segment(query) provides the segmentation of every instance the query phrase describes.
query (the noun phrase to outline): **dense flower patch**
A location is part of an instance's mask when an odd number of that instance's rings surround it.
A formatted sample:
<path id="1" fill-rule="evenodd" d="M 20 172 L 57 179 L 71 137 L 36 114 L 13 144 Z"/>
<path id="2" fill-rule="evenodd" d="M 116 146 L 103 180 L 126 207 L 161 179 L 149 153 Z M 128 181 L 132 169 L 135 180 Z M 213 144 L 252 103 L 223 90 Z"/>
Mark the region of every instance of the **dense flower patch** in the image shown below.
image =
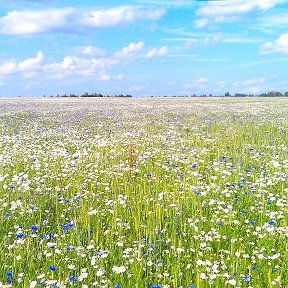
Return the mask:
<path id="1" fill-rule="evenodd" d="M 286 287 L 288 282 L 287 260 L 288 242 L 287 212 L 288 136 L 288 103 L 286 99 L 256 98 L 234 99 L 74 99 L 0 100 L 0 287 L 122 287 L 181 288 L 209 287 Z"/>

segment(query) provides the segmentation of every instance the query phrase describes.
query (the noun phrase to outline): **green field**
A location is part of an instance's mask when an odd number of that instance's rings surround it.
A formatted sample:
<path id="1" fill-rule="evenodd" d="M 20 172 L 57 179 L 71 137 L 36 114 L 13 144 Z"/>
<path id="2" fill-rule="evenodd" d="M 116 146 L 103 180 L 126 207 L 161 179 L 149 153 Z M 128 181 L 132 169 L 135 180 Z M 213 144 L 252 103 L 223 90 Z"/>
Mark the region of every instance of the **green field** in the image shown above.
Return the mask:
<path id="1" fill-rule="evenodd" d="M 288 98 L 178 98 L 130 99 L 0 99 L 0 287 L 122 287 L 154 288 L 223 287 L 288 287 L 288 196 Z"/>

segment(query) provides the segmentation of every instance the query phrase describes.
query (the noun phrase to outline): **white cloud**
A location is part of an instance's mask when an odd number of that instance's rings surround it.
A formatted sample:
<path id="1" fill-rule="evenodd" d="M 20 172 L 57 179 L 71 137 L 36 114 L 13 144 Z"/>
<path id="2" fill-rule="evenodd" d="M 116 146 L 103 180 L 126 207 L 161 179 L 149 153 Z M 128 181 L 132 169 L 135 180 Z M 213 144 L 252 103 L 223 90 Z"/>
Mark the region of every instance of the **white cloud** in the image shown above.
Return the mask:
<path id="1" fill-rule="evenodd" d="M 119 51 L 117 51 L 114 55 L 116 59 L 125 57 L 129 57 L 135 55 L 135 53 L 140 51 L 144 48 L 144 44 L 145 45 L 143 41 L 138 41 L 140 42 L 132 42 L 128 45 L 124 47 Z"/>
<path id="2" fill-rule="evenodd" d="M 32 69 L 38 66 L 42 63 L 44 59 L 44 55 L 42 51 L 39 51 L 36 56 L 35 58 L 30 58 L 18 63 L 19 68 L 24 71 Z"/>
<path id="3" fill-rule="evenodd" d="M 7 15 L 0 18 L 0 32 L 3 34 L 12 34 L 16 35 L 25 34 L 32 34 L 50 31 L 68 26 L 68 17 L 74 14 L 74 10 L 70 8 L 64 9 L 51 9 L 40 11 L 10 11 Z"/>
<path id="4" fill-rule="evenodd" d="M 138 59 L 143 59 L 147 58 L 145 53 L 138 53 L 143 50 L 145 44 L 142 40 L 137 42 L 132 42 L 117 52 L 104 57 L 105 56 L 97 56 L 98 51 L 99 50 L 92 46 L 88 46 L 82 47 L 82 56 L 67 55 L 60 61 L 56 62 L 44 63 L 44 53 L 40 50 L 34 58 L 29 58 L 22 60 L 18 60 L 12 59 L 0 64 L 0 76 L 10 75 L 17 74 L 19 79 L 22 78 L 55 79 L 72 79 L 78 76 L 96 79 L 100 81 L 109 81 L 111 80 L 120 81 L 124 79 L 124 77 L 121 73 L 117 75 L 111 75 L 111 67 L 116 65 L 121 66 L 135 62 Z M 167 47 L 164 46 L 158 49 L 154 48 L 147 53 L 151 57 L 162 56 L 167 53 Z"/>
<path id="5" fill-rule="evenodd" d="M 161 8 L 157 9 L 145 9 L 134 6 L 121 6 L 116 8 L 96 10 L 81 10 L 74 8 L 50 9 L 35 11 L 26 10 L 20 11 L 11 11 L 0 18 L 0 34 L 7 34 L 17 35 L 26 34 L 32 34 L 55 31 L 61 32 L 84 31 L 89 27 L 94 27 L 98 28 L 103 27 L 109 27 L 116 26 L 121 24 L 147 20 L 158 20 L 164 15 L 165 10 Z"/>
<path id="6" fill-rule="evenodd" d="M 111 76 L 108 74 L 106 74 L 108 73 L 104 70 L 98 72 L 99 77 L 98 80 L 103 81 L 107 81 L 111 80 Z"/>
<path id="7" fill-rule="evenodd" d="M 198 28 L 202 28 L 206 27 L 209 23 L 209 19 L 207 18 L 199 18 L 201 19 L 197 19 L 195 22 L 195 26 Z"/>
<path id="8" fill-rule="evenodd" d="M 205 3 L 200 4 L 196 14 L 202 18 L 195 21 L 196 28 L 203 28 L 207 26 L 211 21 L 215 24 L 222 23 L 233 23 L 238 22 L 241 18 L 238 16 L 243 14 L 248 13 L 256 9 L 259 10 L 267 10 L 279 4 L 288 2 L 288 0 L 249 0 L 251 1 L 243 0 L 233 0 L 229 1 L 205 1 Z"/>
<path id="9" fill-rule="evenodd" d="M 168 48 L 166 46 L 162 46 L 162 47 L 158 49 L 156 48 L 154 48 L 148 51 L 146 55 L 147 58 L 151 58 L 155 57 L 162 56 L 166 55 L 168 52 Z"/>
<path id="10" fill-rule="evenodd" d="M 96 55 L 101 56 L 105 55 L 105 50 L 97 47 L 91 46 L 83 46 L 85 47 L 81 47 L 81 51 L 83 54 L 95 56 Z"/>
<path id="11" fill-rule="evenodd" d="M 194 82 L 196 85 L 202 85 L 207 83 L 208 82 L 210 81 L 208 79 L 204 77 L 201 77 Z"/>
<path id="12" fill-rule="evenodd" d="M 264 77 L 259 77 L 261 78 L 256 78 L 243 81 L 239 81 L 235 82 L 234 86 L 235 85 L 237 87 L 241 87 L 245 86 L 243 87 L 258 85 L 262 85 L 266 82 L 266 78 Z"/>
<path id="13" fill-rule="evenodd" d="M 124 54 L 127 54 L 135 52 L 142 50 L 144 46 L 144 42 L 142 41 L 140 41 L 136 43 L 133 42 L 129 44 L 129 45 L 123 48 L 121 52 Z"/>
<path id="14" fill-rule="evenodd" d="M 209 81 L 208 79 L 204 77 L 201 77 L 197 79 L 191 83 L 189 83 L 185 85 L 184 86 L 185 89 L 196 88 L 203 88 Z"/>
<path id="15" fill-rule="evenodd" d="M 280 37 L 274 41 L 270 41 L 265 43 L 261 46 L 261 53 L 265 54 L 274 53 L 281 53 L 288 54 L 288 33 L 283 33 L 285 34 L 280 35 Z"/>
<path id="16" fill-rule="evenodd" d="M 201 16 L 208 17 L 230 15 L 247 13 L 255 9 L 266 10 L 272 8 L 277 5 L 282 3 L 286 3 L 288 1 L 286 0 L 249 0 L 251 1 L 243 0 L 235 0 L 231 1 L 208 1 L 201 5 L 197 12 L 197 14 Z"/>
<path id="17" fill-rule="evenodd" d="M 79 22 L 84 25 L 96 27 L 104 27 L 115 26 L 119 24 L 132 22 L 140 20 L 156 20 L 160 18 L 164 15 L 165 11 L 164 9 L 155 9 L 151 10 L 145 9 L 141 9 L 138 7 L 128 6 L 119 7 L 108 9 L 104 9 L 92 11 L 83 15 Z"/>
<path id="18" fill-rule="evenodd" d="M 22 72 L 27 72 L 31 70 L 35 70 L 39 69 L 44 59 L 44 55 L 43 52 L 39 51 L 36 56 L 35 58 L 29 58 L 22 61 L 18 62 L 14 60 L 11 60 L 0 65 L 0 74 L 5 75 Z"/>
<path id="19" fill-rule="evenodd" d="M 238 81 L 234 83 L 234 85 L 240 93 L 252 94 L 255 95 L 259 94 L 259 92 L 261 92 L 263 86 L 266 82 L 266 78 L 264 77 L 258 77 L 260 78 L 255 78 L 243 81 Z"/>
<path id="20" fill-rule="evenodd" d="M 13 60 L 8 62 L 7 62 L 0 65 L 0 75 L 12 74 L 13 73 L 17 71 L 18 63 Z"/>

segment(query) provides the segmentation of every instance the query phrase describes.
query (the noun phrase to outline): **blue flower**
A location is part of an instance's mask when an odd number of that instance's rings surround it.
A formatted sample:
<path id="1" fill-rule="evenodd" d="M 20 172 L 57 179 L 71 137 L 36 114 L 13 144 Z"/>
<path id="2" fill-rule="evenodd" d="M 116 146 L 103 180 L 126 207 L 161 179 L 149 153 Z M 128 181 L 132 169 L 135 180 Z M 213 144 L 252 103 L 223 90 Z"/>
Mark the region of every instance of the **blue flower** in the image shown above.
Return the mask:
<path id="1" fill-rule="evenodd" d="M 121 285 L 120 284 L 116 284 L 114 288 L 121 288 Z"/>
<path id="2" fill-rule="evenodd" d="M 16 234 L 16 238 L 21 239 L 24 237 L 24 233 L 22 232 L 17 232 Z"/>
<path id="3" fill-rule="evenodd" d="M 49 270 L 53 272 L 57 270 L 57 266 L 53 265 L 51 265 L 50 267 L 49 265 Z"/>
<path id="4" fill-rule="evenodd" d="M 77 281 L 77 277 L 73 275 L 71 275 L 70 277 L 69 275 L 69 280 L 72 281 Z"/>
<path id="5" fill-rule="evenodd" d="M 251 277 L 248 275 L 244 276 L 243 275 L 242 280 L 245 282 L 250 282 Z"/>
<path id="6" fill-rule="evenodd" d="M 252 266 L 252 270 L 255 270 L 253 271 L 257 270 L 257 266 L 253 265 L 255 266 Z"/>
<path id="7" fill-rule="evenodd" d="M 271 220 L 267 223 L 272 226 L 276 224 L 276 221 L 275 220 Z"/>
<path id="8" fill-rule="evenodd" d="M 12 277 L 13 273 L 12 271 L 8 271 L 7 273 L 6 271 L 6 276 L 8 277 Z"/>
<path id="9" fill-rule="evenodd" d="M 187 287 L 189 288 L 198 288 L 194 285 L 190 286 Z"/>
<path id="10" fill-rule="evenodd" d="M 150 285 L 149 288 L 161 288 L 161 286 L 159 285 Z"/>
<path id="11" fill-rule="evenodd" d="M 32 231 L 36 231 L 39 230 L 39 227 L 35 225 L 32 225 L 31 228 Z"/>
<path id="12" fill-rule="evenodd" d="M 10 284 L 14 281 L 10 278 L 7 278 L 6 282 L 9 284 Z"/>
<path id="13" fill-rule="evenodd" d="M 62 230 L 64 231 L 68 231 L 72 226 L 73 228 L 73 224 L 71 221 L 67 223 L 62 226 Z"/>

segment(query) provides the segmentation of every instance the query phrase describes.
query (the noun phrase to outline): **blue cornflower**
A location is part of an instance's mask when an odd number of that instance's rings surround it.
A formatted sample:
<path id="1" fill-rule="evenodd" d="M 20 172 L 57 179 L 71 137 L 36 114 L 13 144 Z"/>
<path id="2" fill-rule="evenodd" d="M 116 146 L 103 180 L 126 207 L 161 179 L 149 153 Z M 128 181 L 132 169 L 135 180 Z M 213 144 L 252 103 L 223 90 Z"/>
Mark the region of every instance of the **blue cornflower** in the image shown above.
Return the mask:
<path id="1" fill-rule="evenodd" d="M 62 226 L 62 230 L 64 231 L 68 231 L 72 226 L 73 228 L 73 224 L 71 221 L 67 223 Z"/>
<path id="2" fill-rule="evenodd" d="M 90 234 L 94 233 L 94 229 L 91 229 L 89 230 Z"/>
<path id="3" fill-rule="evenodd" d="M 188 288 L 198 288 L 194 285 L 190 286 L 186 287 Z"/>
<path id="4" fill-rule="evenodd" d="M 277 273 L 279 270 L 277 268 L 273 268 L 272 271 L 273 273 Z"/>
<path id="5" fill-rule="evenodd" d="M 9 284 L 10 284 L 14 281 L 10 278 L 7 278 L 6 282 Z"/>
<path id="6" fill-rule="evenodd" d="M 252 266 L 252 270 L 255 270 L 253 271 L 257 270 L 257 266 L 253 265 L 255 266 Z"/>
<path id="7" fill-rule="evenodd" d="M 39 230 L 39 227 L 35 225 L 32 225 L 31 228 L 32 231 L 36 231 Z"/>
<path id="8" fill-rule="evenodd" d="M 13 273 L 12 271 L 8 271 L 7 273 L 6 271 L 6 276 L 8 277 L 12 277 Z"/>
<path id="9" fill-rule="evenodd" d="M 121 288 L 121 285 L 120 284 L 116 284 L 114 288 Z"/>
<path id="10" fill-rule="evenodd" d="M 250 282 L 251 277 L 248 275 L 244 276 L 243 275 L 242 280 L 245 282 Z"/>
<path id="11" fill-rule="evenodd" d="M 161 288 L 161 286 L 159 285 L 150 285 L 149 288 Z"/>
<path id="12" fill-rule="evenodd" d="M 17 232 L 16 234 L 16 238 L 21 239 L 24 237 L 24 233 L 22 232 Z"/>
<path id="13" fill-rule="evenodd" d="M 198 164 L 196 163 L 194 163 L 190 166 L 193 168 L 197 168 L 198 166 Z"/>
<path id="14" fill-rule="evenodd" d="M 49 270 L 53 272 L 57 270 L 57 266 L 53 265 L 51 265 L 50 267 L 49 265 Z"/>
<path id="15" fill-rule="evenodd" d="M 69 275 L 69 280 L 72 281 L 77 281 L 77 277 L 73 275 L 71 275 L 70 277 Z"/>
<path id="16" fill-rule="evenodd" d="M 275 220 L 271 220 L 267 223 L 272 226 L 276 224 L 276 221 Z"/>

